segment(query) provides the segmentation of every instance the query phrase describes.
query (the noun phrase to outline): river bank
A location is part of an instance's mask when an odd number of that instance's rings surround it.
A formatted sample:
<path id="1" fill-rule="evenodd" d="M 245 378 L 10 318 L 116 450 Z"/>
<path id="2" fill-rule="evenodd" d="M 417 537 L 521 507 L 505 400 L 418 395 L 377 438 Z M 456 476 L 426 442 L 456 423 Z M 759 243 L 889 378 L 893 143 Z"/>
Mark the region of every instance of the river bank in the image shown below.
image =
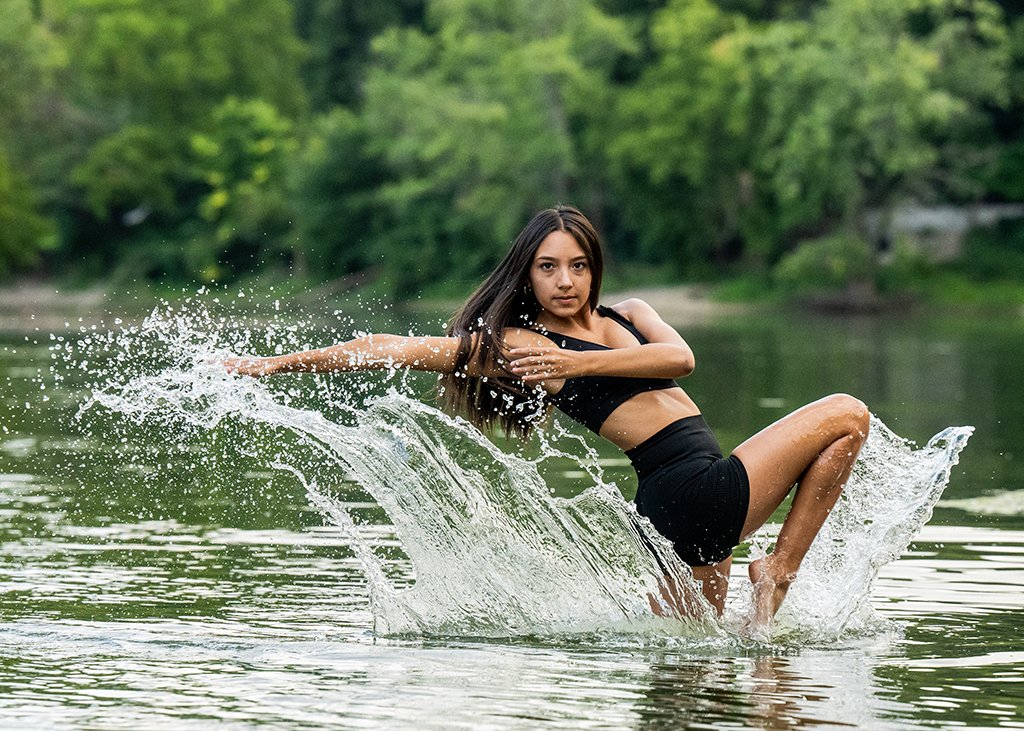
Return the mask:
<path id="1" fill-rule="evenodd" d="M 868 307 L 841 296 L 788 299 L 741 280 L 713 283 L 693 283 L 607 290 L 601 300 L 610 304 L 634 297 L 647 301 L 665 320 L 674 324 L 698 324 L 787 309 L 844 315 L 896 314 L 922 308 L 959 317 L 974 315 L 1024 318 L 1024 285 L 1012 282 L 977 284 L 960 277 L 936 277 L 924 290 L 883 300 L 873 299 Z M 180 301 L 194 295 L 196 290 L 142 286 L 128 292 L 95 285 L 84 288 L 65 287 L 54 281 L 25 280 L 0 286 L 0 332 L 57 331 L 95 325 L 118 318 L 126 322 L 141 319 L 162 301 Z M 344 310 L 351 315 L 361 308 L 386 306 L 418 312 L 453 312 L 463 300 L 455 298 L 426 298 L 404 301 L 391 300 L 364 287 L 322 295 L 323 285 L 304 287 L 292 282 L 267 285 L 259 283 L 208 289 L 211 297 L 236 296 L 241 292 L 255 302 L 279 299 L 307 312 Z"/>
<path id="2" fill-rule="evenodd" d="M 110 297 L 106 289 L 97 287 L 78 290 L 64 290 L 51 283 L 29 282 L 20 282 L 0 288 L 0 332 L 21 332 L 37 330 L 47 332 L 63 329 L 73 321 L 75 326 L 83 324 L 92 325 L 104 320 L 110 312 Z"/>
<path id="3" fill-rule="evenodd" d="M 144 317 L 165 295 L 154 292 L 130 293 L 112 292 L 102 287 L 79 289 L 62 289 L 58 285 L 44 282 L 21 282 L 0 288 L 0 331 L 11 332 L 38 331 L 49 332 L 84 325 L 88 327 L 118 317 L 126 321 Z M 602 300 L 612 303 L 636 296 L 648 302 L 668 321 L 676 323 L 702 323 L 725 317 L 739 316 L 757 306 L 750 303 L 716 301 L 712 286 L 700 284 L 640 288 L 606 293 Z M 403 303 L 415 309 L 453 310 L 459 305 L 458 301 L 418 300 L 413 303 Z M 358 301 L 358 291 L 329 300 L 341 306 Z M 183 298 L 189 294 L 182 290 L 179 296 Z M 281 300 L 289 300 L 289 295 L 283 294 Z M 254 296 L 259 299 L 260 293 L 255 291 Z M 292 295 L 302 301 L 301 295 Z"/>

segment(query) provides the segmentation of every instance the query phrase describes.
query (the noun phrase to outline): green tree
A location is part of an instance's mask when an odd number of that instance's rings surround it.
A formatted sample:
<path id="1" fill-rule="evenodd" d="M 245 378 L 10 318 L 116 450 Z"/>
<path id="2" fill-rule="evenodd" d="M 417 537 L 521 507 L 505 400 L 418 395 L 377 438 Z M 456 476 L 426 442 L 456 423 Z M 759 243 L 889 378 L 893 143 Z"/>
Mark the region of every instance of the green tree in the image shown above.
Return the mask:
<path id="1" fill-rule="evenodd" d="M 818 226 L 829 222 L 852 229 L 861 225 L 868 207 L 889 208 L 908 196 L 927 198 L 965 178 L 957 155 L 946 154 L 949 147 L 956 151 L 956 130 L 970 125 L 981 104 L 1004 103 L 1007 61 L 1005 29 L 997 6 L 986 0 L 957 1 L 949 0 L 879 0 L 871 2 L 832 2 L 814 14 L 811 22 L 775 23 L 752 42 L 751 49 L 758 68 L 751 92 L 761 96 L 763 113 L 755 130 L 757 180 L 783 231 Z"/>
<path id="2" fill-rule="evenodd" d="M 298 71 L 304 49 L 292 30 L 291 6 L 288 0 L 210 0 L 198 3 L 187 0 L 164 0 L 156 4 L 145 0 L 64 0 L 46 4 L 47 21 L 64 40 L 73 61 L 67 91 L 82 105 L 119 126 L 125 123 L 150 124 L 165 132 L 194 126 L 228 95 L 265 99 L 288 116 L 302 114 L 306 100 Z"/>
<path id="3" fill-rule="evenodd" d="M 367 78 L 364 114 L 373 152 L 385 160 L 392 178 L 376 191 L 384 215 L 373 243 L 378 255 L 385 252 L 391 276 L 397 289 L 410 291 L 444 273 L 474 277 L 500 257 L 514 233 L 536 208 L 585 196 L 593 172 L 581 157 L 581 127 L 608 104 L 607 78 L 616 55 L 633 44 L 626 28 L 587 0 L 567 0 L 539 5 L 522 0 L 496 4 L 479 0 L 437 0 L 427 7 L 431 33 L 408 29 L 391 29 L 374 42 L 378 61 Z"/>
<path id="4" fill-rule="evenodd" d="M 651 28 L 651 43 L 658 60 L 646 68 L 637 81 L 617 97 L 614 132 L 607 143 L 607 153 L 626 222 L 635 232 L 638 254 L 645 260 L 692 268 L 709 259 L 721 258 L 740 229 L 740 209 L 749 199 L 748 146 L 749 107 L 742 92 L 749 72 L 739 44 L 749 26 L 741 16 L 725 13 L 708 0 L 674 0 L 656 16 Z"/>
<path id="5" fill-rule="evenodd" d="M 52 223 L 39 214 L 36 202 L 27 181 L 13 169 L 0 147 L 0 275 L 8 275 L 12 270 L 36 264 L 40 252 L 52 244 L 53 228 Z"/>
<path id="6" fill-rule="evenodd" d="M 965 195 L 972 187 L 971 160 L 979 158 L 976 142 L 985 106 L 1004 103 L 1007 65 L 1006 34 L 998 7 L 986 0 L 832 0 L 788 20 L 752 24 L 743 16 L 726 13 L 708 0 L 673 0 L 657 17 L 651 29 L 657 60 L 620 99 L 618 133 L 608 146 L 622 201 L 646 255 L 677 261 L 684 267 L 742 249 L 749 262 L 773 263 L 794 241 L 838 229 L 857 230 L 869 208 L 889 209 L 904 198 Z"/>
<path id="7" fill-rule="evenodd" d="M 234 227 L 240 232 L 234 240 L 261 238 L 260 250 L 268 248 L 268 235 L 282 237 L 279 225 L 255 234 L 252 228 L 278 217 L 271 207 L 284 197 L 284 175 L 273 176 L 247 193 L 232 189 L 232 204 L 209 233 L 198 213 L 200 198 L 209 192 L 193 167 L 193 136 L 217 134 L 217 110 L 231 97 L 263 100 L 274 116 L 302 120 L 306 109 L 305 92 L 298 72 L 304 49 L 292 30 L 292 8 L 288 0 L 217 0 L 199 3 L 180 0 L 152 3 L 141 0 L 69 0 L 43 4 L 39 24 L 52 30 L 71 60 L 58 76 L 63 107 L 51 127 L 61 130 L 49 176 L 68 222 L 66 249 L 99 258 L 106 268 L 127 255 L 136 270 L 187 275 L 197 268 L 206 270 L 230 248 L 222 226 Z M 184 239 L 190 241 L 187 249 L 166 242 Z M 266 205 L 265 216 L 255 209 Z"/>
<path id="8" fill-rule="evenodd" d="M 8 0 L 4 5 L 4 21 L 0 25 L 0 93 L 0 141 L 21 143 L 25 142 L 32 129 L 41 95 L 51 85 L 53 69 L 60 63 L 60 49 L 51 36 L 33 19 L 31 0 Z"/>
<path id="9" fill-rule="evenodd" d="M 53 70 L 59 63 L 59 49 L 50 36 L 34 20 L 32 3 L 27 0 L 11 0 L 4 5 L 4 18 L 0 26 L 0 150 L 0 274 L 6 275 L 14 270 L 35 264 L 41 251 L 52 243 L 54 228 L 52 223 L 44 214 L 32 177 L 34 170 L 34 152 L 38 150 L 44 102 L 50 87 Z"/>
<path id="10" fill-rule="evenodd" d="M 302 72 L 314 109 L 325 110 L 335 104 L 354 106 L 362 99 L 361 87 L 370 59 L 370 41 L 391 26 L 409 25 L 414 26 L 422 24 L 425 0 L 393 0 L 389 2 L 366 2 L 362 0 L 294 0 L 296 26 L 299 37 L 307 44 L 308 50 L 303 65 Z"/>
<path id="11" fill-rule="evenodd" d="M 1024 8 L 1017 7 L 1009 25 L 1011 65 L 1008 81 L 1008 91 L 1011 101 L 1005 108 L 992 110 L 994 131 L 997 142 L 994 164 L 983 178 L 984 187 L 994 197 L 1016 201 L 1024 200 Z"/>
<path id="12" fill-rule="evenodd" d="M 194 134 L 191 140 L 196 172 L 209 188 L 199 201 L 198 212 L 212 227 L 212 246 L 194 251 L 192 267 L 205 280 L 220 279 L 226 272 L 235 274 L 260 268 L 283 256 L 286 263 L 298 256 L 300 269 L 306 268 L 302 252 L 286 242 L 291 217 L 286 186 L 287 159 L 296 149 L 293 125 L 270 104 L 262 100 L 243 100 L 231 96 L 212 111 L 210 132 Z"/>
<path id="13" fill-rule="evenodd" d="M 151 126 L 129 125 L 101 140 L 90 150 L 85 160 L 73 171 L 72 180 L 82 188 L 87 206 L 98 219 L 105 220 L 136 210 L 169 214 L 175 212 L 177 205 L 177 188 L 188 175 L 173 142 Z"/>
<path id="14" fill-rule="evenodd" d="M 375 198 L 376 191 L 389 180 L 386 165 L 381 157 L 370 152 L 369 132 L 362 117 L 345 108 L 338 107 L 316 119 L 302 149 L 290 165 L 296 226 L 295 239 L 310 264 L 310 269 L 327 277 L 339 277 L 367 269 L 374 265 L 367 243 L 382 234 L 376 227 L 382 224 Z"/>

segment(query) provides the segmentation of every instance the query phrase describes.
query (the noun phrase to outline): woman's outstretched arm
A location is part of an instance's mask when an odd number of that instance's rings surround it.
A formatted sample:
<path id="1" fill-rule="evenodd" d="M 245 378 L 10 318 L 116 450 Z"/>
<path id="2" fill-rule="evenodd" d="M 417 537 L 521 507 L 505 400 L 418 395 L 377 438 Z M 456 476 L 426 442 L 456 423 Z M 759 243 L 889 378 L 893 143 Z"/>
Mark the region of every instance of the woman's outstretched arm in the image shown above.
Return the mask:
<path id="1" fill-rule="evenodd" d="M 438 372 L 450 372 L 455 368 L 460 342 L 456 337 L 428 337 L 368 334 L 334 346 L 271 357 L 241 357 L 226 359 L 223 364 L 230 373 L 257 377 L 283 373 L 310 372 L 343 372 L 400 368 Z"/>

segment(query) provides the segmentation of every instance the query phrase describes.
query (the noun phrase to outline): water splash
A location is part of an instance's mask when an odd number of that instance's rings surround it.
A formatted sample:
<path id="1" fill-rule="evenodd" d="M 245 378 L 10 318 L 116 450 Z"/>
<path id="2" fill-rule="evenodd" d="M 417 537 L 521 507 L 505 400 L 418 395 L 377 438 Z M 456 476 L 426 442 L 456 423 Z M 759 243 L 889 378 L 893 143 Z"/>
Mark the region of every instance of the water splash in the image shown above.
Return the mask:
<path id="1" fill-rule="evenodd" d="M 800 572 L 776 618 L 773 639 L 809 638 L 818 643 L 850 634 L 872 630 L 880 621 L 871 604 L 871 589 L 882 567 L 901 556 L 929 518 L 948 482 L 950 474 L 973 431 L 973 427 L 950 427 L 933 436 L 922 449 L 893 433 L 876 417 L 872 417 L 870 432 L 843 493 L 806 556 Z M 749 602 L 749 592 L 740 592 L 739 603 Z M 754 549 L 764 551 L 765 538 L 760 539 Z"/>
<path id="2" fill-rule="evenodd" d="M 177 308 L 163 307 L 138 326 L 115 332 L 85 333 L 73 355 L 96 380 L 79 416 L 98 406 L 136 424 L 157 425 L 186 443 L 220 428 L 256 424 L 291 436 L 273 456 L 262 454 L 265 466 L 287 471 L 305 486 L 309 499 L 339 530 L 358 556 L 367 579 L 377 630 L 382 633 L 507 636 L 599 632 L 638 633 L 720 640 L 744 613 L 750 596 L 739 590 L 727 609 L 727 622 L 720 624 L 670 547 L 604 477 L 594 454 L 575 455 L 594 485 L 571 500 L 553 496 L 541 475 L 543 461 L 567 455 L 546 438 L 537 458 L 502 452 L 472 426 L 391 389 L 382 395 L 367 396 L 366 380 L 351 379 L 345 389 L 316 388 L 315 405 L 304 406 L 300 382 L 260 381 L 227 375 L 217 362 L 231 353 L 308 348 L 298 327 L 272 321 L 254 330 L 212 314 L 200 303 Z M 899 555 L 928 518 L 971 431 L 967 428 L 946 430 L 918 451 L 876 421 L 850 483 L 811 551 L 778 620 L 784 634 L 818 640 L 871 626 L 870 588 L 881 566 Z M 415 582 L 405 589 L 393 585 L 373 536 L 337 487 L 344 479 L 359 485 L 384 509 L 415 571 Z M 671 586 L 682 594 L 677 606 L 661 600 Z M 661 618 L 651 612 L 651 601 L 660 605 Z M 312 383 L 325 386 L 322 376 L 311 376 Z"/>
<path id="3" fill-rule="evenodd" d="M 218 366 L 199 366 L 188 372 L 170 370 L 160 376 L 137 378 L 118 391 L 98 391 L 93 400 L 110 410 L 138 421 L 170 420 L 210 429 L 228 417 L 254 420 L 302 435 L 302 444 L 366 490 L 385 510 L 418 575 L 414 587 L 396 592 L 384 578 L 385 571 L 341 499 L 306 476 L 300 465 L 309 455 L 279 454 L 274 464 L 293 473 L 305 486 L 312 502 L 346 533 L 365 569 L 379 626 L 384 633 L 411 632 L 442 634 L 525 634 L 605 629 L 651 616 L 647 594 L 658 594 L 658 559 L 671 567 L 680 585 L 689 586 L 688 571 L 663 544 L 657 558 L 643 543 L 659 540 L 611 485 L 599 484 L 570 501 L 552 496 L 533 461 L 502 453 L 468 424 L 394 392 L 374 399 L 347 425 L 329 421 L 317 412 L 279 404 L 260 382 L 226 377 Z M 707 616 L 692 621 L 711 627 Z"/>

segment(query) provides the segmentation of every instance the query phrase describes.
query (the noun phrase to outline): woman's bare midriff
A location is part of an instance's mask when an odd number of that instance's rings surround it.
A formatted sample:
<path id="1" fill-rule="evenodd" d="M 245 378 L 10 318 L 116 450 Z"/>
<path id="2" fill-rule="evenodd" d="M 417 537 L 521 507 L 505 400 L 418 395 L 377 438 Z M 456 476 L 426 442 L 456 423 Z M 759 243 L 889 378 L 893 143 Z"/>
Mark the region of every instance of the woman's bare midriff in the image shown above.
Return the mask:
<path id="1" fill-rule="evenodd" d="M 640 444 L 666 426 L 680 419 L 700 414 L 699 408 L 681 387 L 639 393 L 622 404 L 611 413 L 602 426 L 599 434 L 625 451 Z"/>

